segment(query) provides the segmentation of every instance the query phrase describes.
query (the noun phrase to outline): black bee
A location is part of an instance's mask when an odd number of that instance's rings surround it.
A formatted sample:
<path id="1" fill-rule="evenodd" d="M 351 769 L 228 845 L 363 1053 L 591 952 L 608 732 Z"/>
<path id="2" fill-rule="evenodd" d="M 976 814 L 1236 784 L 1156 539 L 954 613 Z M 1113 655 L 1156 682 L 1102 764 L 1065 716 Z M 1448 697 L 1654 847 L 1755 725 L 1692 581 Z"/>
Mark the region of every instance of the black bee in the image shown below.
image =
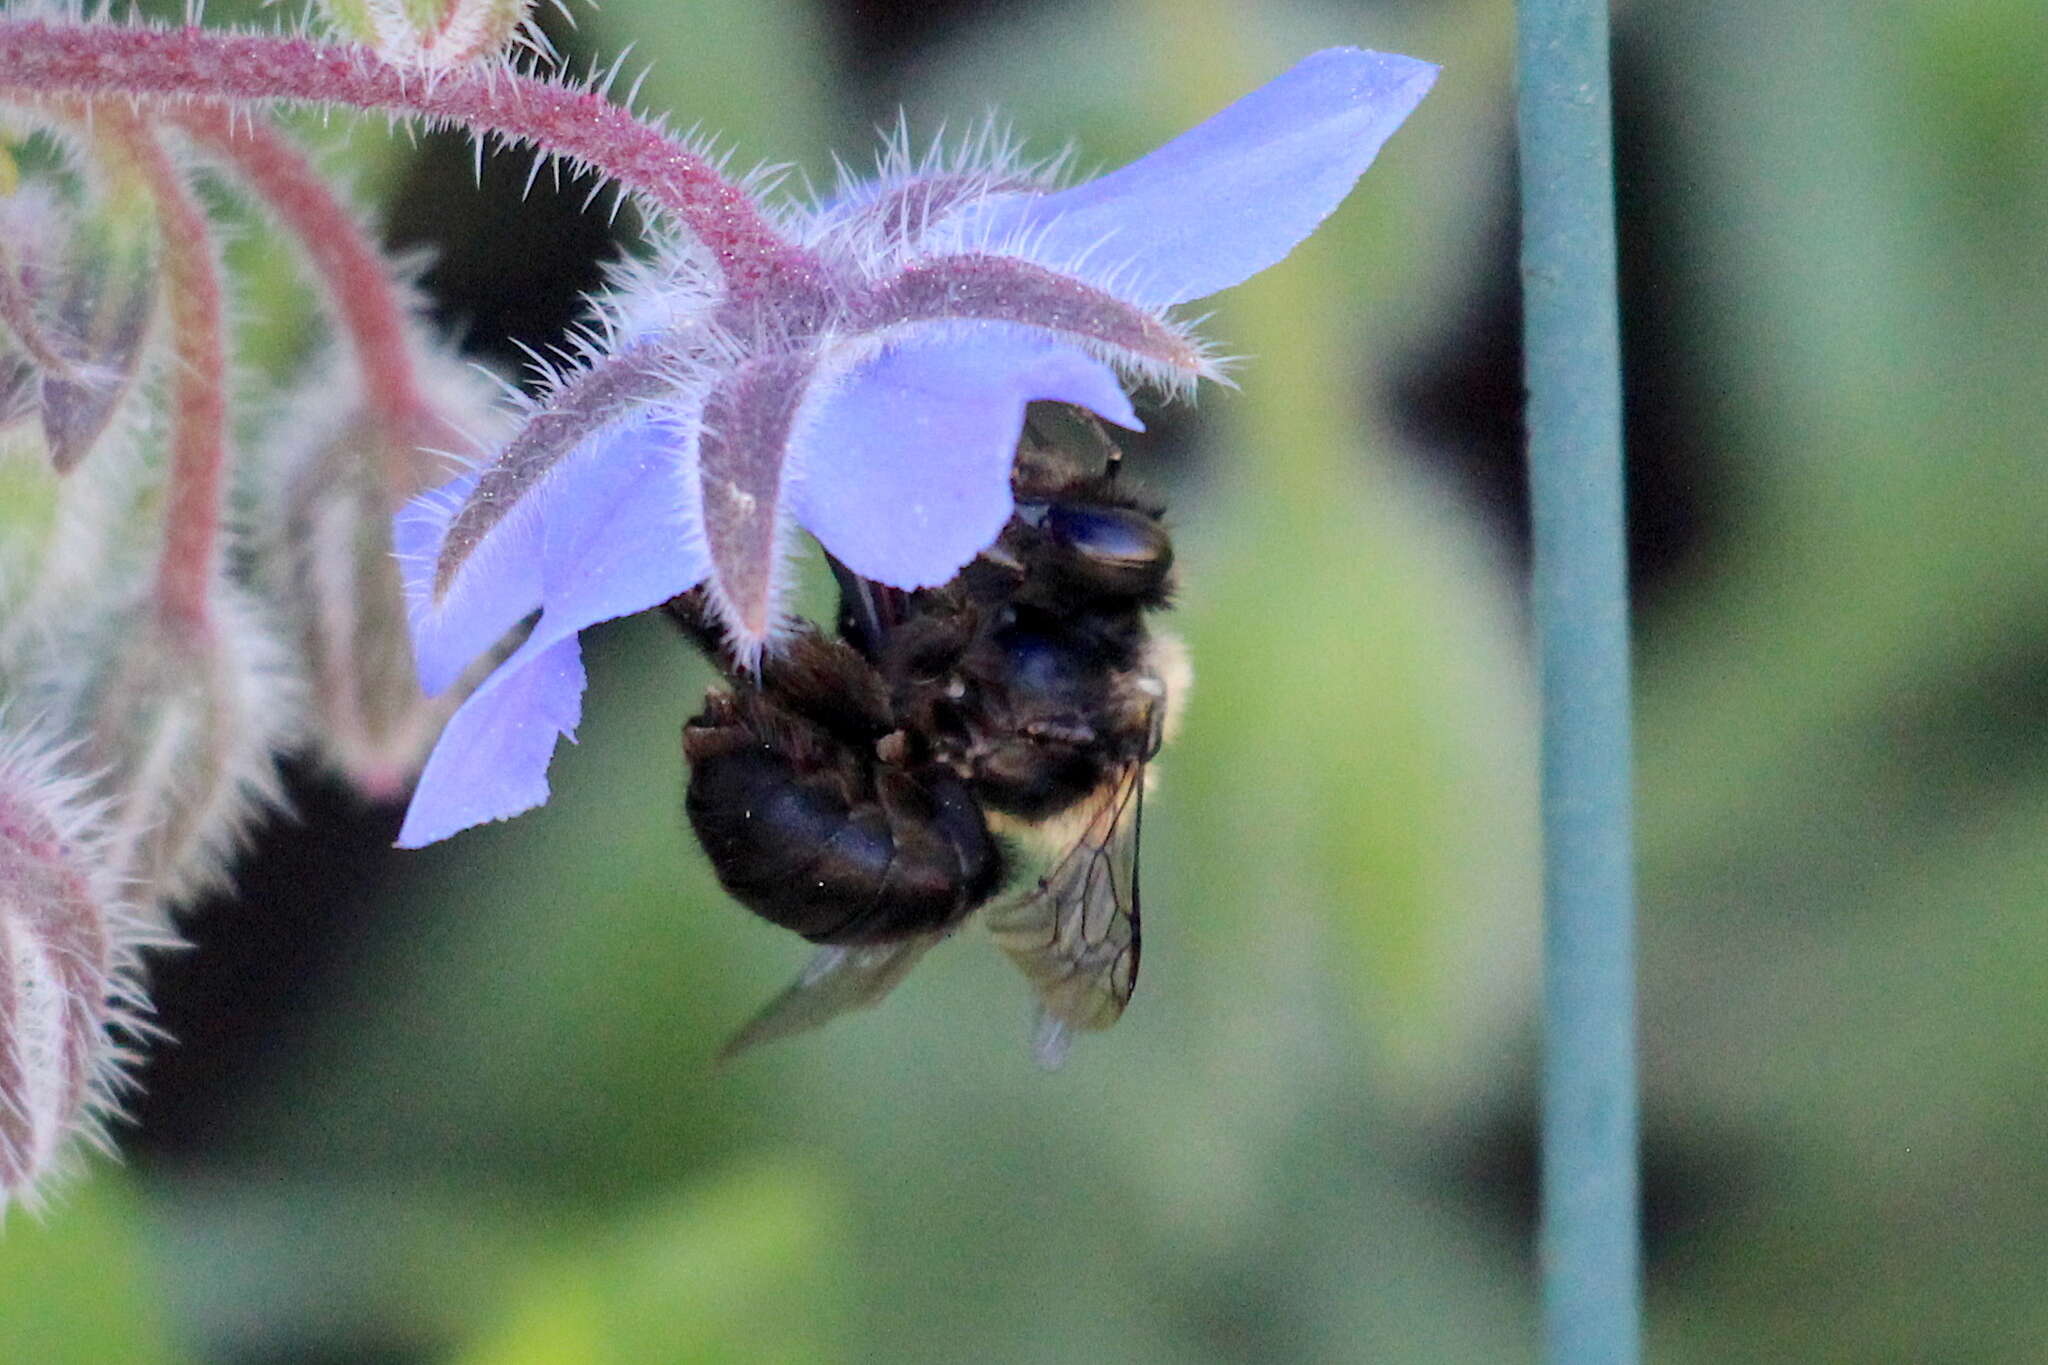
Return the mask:
<path id="1" fill-rule="evenodd" d="M 1178 640 L 1149 633 L 1145 615 L 1168 604 L 1174 555 L 1158 506 L 1118 479 L 1119 453 L 1098 424 L 1078 410 L 1043 403 L 1030 409 L 1013 474 L 1016 511 L 996 542 L 943 587 L 907 592 L 861 578 L 834 562 L 841 592 L 836 638 L 804 625 L 749 678 L 736 674 L 696 593 L 674 600 L 668 610 L 732 678 L 684 729 L 689 818 L 724 887 L 754 912 L 823 946 L 800 978 L 727 1046 L 725 1056 L 879 1001 L 929 948 L 998 896 L 1012 871 L 1012 840 L 1050 847 L 1050 865 L 1026 890 L 997 904 L 983 917 L 1039 995 L 1038 1056 L 1056 1065 L 1076 1029 L 1103 1029 L 1118 1019 L 1136 984 L 1140 953 L 1138 853 L 1145 767 L 1160 746 L 1187 674 Z"/>

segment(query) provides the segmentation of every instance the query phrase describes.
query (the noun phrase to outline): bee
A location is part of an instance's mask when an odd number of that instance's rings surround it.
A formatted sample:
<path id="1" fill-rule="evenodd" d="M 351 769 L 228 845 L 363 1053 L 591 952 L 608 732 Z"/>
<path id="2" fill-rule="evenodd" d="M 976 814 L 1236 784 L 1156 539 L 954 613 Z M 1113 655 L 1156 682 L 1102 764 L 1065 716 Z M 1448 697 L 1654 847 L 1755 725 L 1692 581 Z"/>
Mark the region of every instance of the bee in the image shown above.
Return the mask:
<path id="1" fill-rule="evenodd" d="M 722 1058 L 879 1002 L 925 953 L 977 912 L 1037 993 L 1036 1056 L 1056 1067 L 1077 1031 L 1106 1028 L 1120 1017 L 1136 986 L 1141 954 L 1139 851 L 1147 767 L 1173 726 L 1189 673 L 1179 640 L 1149 630 L 1146 616 L 1170 604 L 1174 552 L 1156 504 L 1119 477 L 1121 454 L 1100 425 L 1076 408 L 1037 403 L 1029 410 L 1013 471 L 1014 513 L 994 544 L 940 588 L 905 591 L 862 578 L 833 561 L 841 596 L 835 635 L 804 623 L 750 678 L 737 672 L 697 593 L 673 600 L 667 610 L 728 675 L 684 729 L 688 818 L 724 888 L 753 912 L 822 946 L 794 983 L 726 1045 Z M 1022 847 L 1041 851 L 1043 870 L 1006 897 Z"/>

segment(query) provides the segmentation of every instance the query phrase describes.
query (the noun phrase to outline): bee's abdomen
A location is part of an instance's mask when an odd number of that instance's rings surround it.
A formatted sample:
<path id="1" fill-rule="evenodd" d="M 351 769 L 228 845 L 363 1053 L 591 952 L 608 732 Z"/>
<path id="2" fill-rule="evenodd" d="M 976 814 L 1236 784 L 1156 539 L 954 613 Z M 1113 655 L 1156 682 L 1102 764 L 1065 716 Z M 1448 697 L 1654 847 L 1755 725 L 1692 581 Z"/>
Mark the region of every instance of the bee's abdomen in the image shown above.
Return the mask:
<path id="1" fill-rule="evenodd" d="M 885 942 L 948 928 L 995 893 L 1005 875 L 1001 852 L 965 783 L 945 769 L 931 765 L 912 772 L 844 751 L 820 766 L 798 746 L 770 742 L 741 730 L 706 727 L 707 715 L 684 732 L 692 770 L 685 809 L 724 888 L 754 912 L 815 942 L 845 944 Z"/>

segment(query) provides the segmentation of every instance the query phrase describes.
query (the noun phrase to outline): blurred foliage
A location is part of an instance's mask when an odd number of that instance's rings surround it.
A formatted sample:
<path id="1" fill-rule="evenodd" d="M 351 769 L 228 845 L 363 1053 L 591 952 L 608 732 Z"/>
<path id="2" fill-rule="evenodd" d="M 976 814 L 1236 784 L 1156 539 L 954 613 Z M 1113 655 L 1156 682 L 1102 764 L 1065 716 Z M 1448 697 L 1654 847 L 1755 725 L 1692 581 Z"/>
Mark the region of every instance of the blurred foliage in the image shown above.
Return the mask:
<path id="1" fill-rule="evenodd" d="M 832 1326 L 848 1276 L 841 1256 L 830 1255 L 839 1199 L 828 1183 L 786 1163 L 740 1173 L 607 1228 L 601 1244 L 570 1253 L 528 1275 L 506 1317 L 488 1326 L 480 1344 L 457 1355 L 458 1365 L 598 1365 L 655 1360 L 825 1360 L 835 1356 Z"/>
<path id="2" fill-rule="evenodd" d="M 64 1191 L 55 1206 L 38 1214 L 16 1213 L 0 1237 L 0 1360 L 57 1365 L 92 1365 L 117 1361 L 127 1365 L 180 1365 L 189 1358 L 172 1346 L 158 1268 L 151 1261 L 144 1210 L 127 1183 L 104 1171 L 87 1184 Z"/>
<path id="3" fill-rule="evenodd" d="M 1497 0 L 1231 6 L 1147 0 L 1021 6 L 955 25 L 886 72 L 835 72 L 828 16 L 803 3 L 607 1 L 577 42 L 654 66 L 642 100 L 824 182 L 829 147 L 863 168 L 873 134 L 855 83 L 899 94 L 924 134 L 1000 110 L 1042 150 L 1074 141 L 1084 170 L 1125 161 L 1320 44 L 1356 41 L 1444 61 L 1443 82 L 1327 229 L 1285 265 L 1219 300 L 1208 330 L 1239 355 L 1242 391 L 1204 394 L 1198 430 L 1135 455 L 1172 501 L 1198 686 L 1146 817 L 1147 977 L 1129 1019 L 1048 1077 L 1027 1062 L 1024 990 L 973 933 L 937 953 L 883 1010 L 715 1072 L 708 1057 L 804 955 L 721 897 L 680 826 L 677 730 L 708 678 L 665 629 L 637 621 L 598 636 L 589 716 L 546 810 L 401 861 L 356 952 L 304 1005 L 255 1090 L 198 1164 L 130 1186 L 105 1173 L 0 1240 L 0 1360 L 770 1361 L 775 1360 L 1518 1360 L 1532 1353 L 1534 1289 L 1502 1135 L 1526 1118 L 1535 918 L 1531 687 L 1511 555 L 1445 472 L 1451 461 L 1391 418 L 1391 381 L 1471 321 L 1504 230 L 1511 7 Z M 1670 267 L 1629 321 L 1678 339 L 1668 392 L 1699 460 L 1707 546 L 1640 622 L 1644 1021 L 1653 1207 L 1652 1332 L 1659 1360 L 2017 1360 L 2048 1338 L 2048 1181 L 2038 1155 L 2048 1124 L 2048 536 L 2041 393 L 2048 390 L 2048 31 L 2033 0 L 1628 7 L 1621 30 L 1660 157 L 1642 168 Z M 251 364 L 289 364 L 294 332 L 250 285 Z M 347 164 L 373 189 L 398 166 L 381 127 L 355 131 Z"/>

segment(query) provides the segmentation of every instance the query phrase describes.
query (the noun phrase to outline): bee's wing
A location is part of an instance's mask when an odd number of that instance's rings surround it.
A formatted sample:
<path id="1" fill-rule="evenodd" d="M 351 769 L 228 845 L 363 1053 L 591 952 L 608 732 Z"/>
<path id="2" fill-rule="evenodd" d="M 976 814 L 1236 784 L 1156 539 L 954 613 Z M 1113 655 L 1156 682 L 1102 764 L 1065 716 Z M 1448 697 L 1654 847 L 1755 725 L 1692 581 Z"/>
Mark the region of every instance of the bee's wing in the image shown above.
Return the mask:
<path id="1" fill-rule="evenodd" d="M 716 1061 L 723 1063 L 756 1046 L 819 1028 L 839 1015 L 876 1005 L 896 986 L 929 948 L 947 936 L 938 932 L 882 944 L 823 947 L 811 958 L 798 978 L 723 1046 Z"/>
<path id="2" fill-rule="evenodd" d="M 1033 1049 L 1042 1066 L 1057 1067 L 1064 1058 L 1075 1030 L 1103 1030 L 1116 1022 L 1134 992 L 1141 951 L 1139 863 L 1145 764 L 1133 760 L 1081 807 L 1079 832 L 1065 852 L 1030 891 L 992 909 L 985 917 L 999 944 L 1031 982 L 1041 1004 Z"/>

